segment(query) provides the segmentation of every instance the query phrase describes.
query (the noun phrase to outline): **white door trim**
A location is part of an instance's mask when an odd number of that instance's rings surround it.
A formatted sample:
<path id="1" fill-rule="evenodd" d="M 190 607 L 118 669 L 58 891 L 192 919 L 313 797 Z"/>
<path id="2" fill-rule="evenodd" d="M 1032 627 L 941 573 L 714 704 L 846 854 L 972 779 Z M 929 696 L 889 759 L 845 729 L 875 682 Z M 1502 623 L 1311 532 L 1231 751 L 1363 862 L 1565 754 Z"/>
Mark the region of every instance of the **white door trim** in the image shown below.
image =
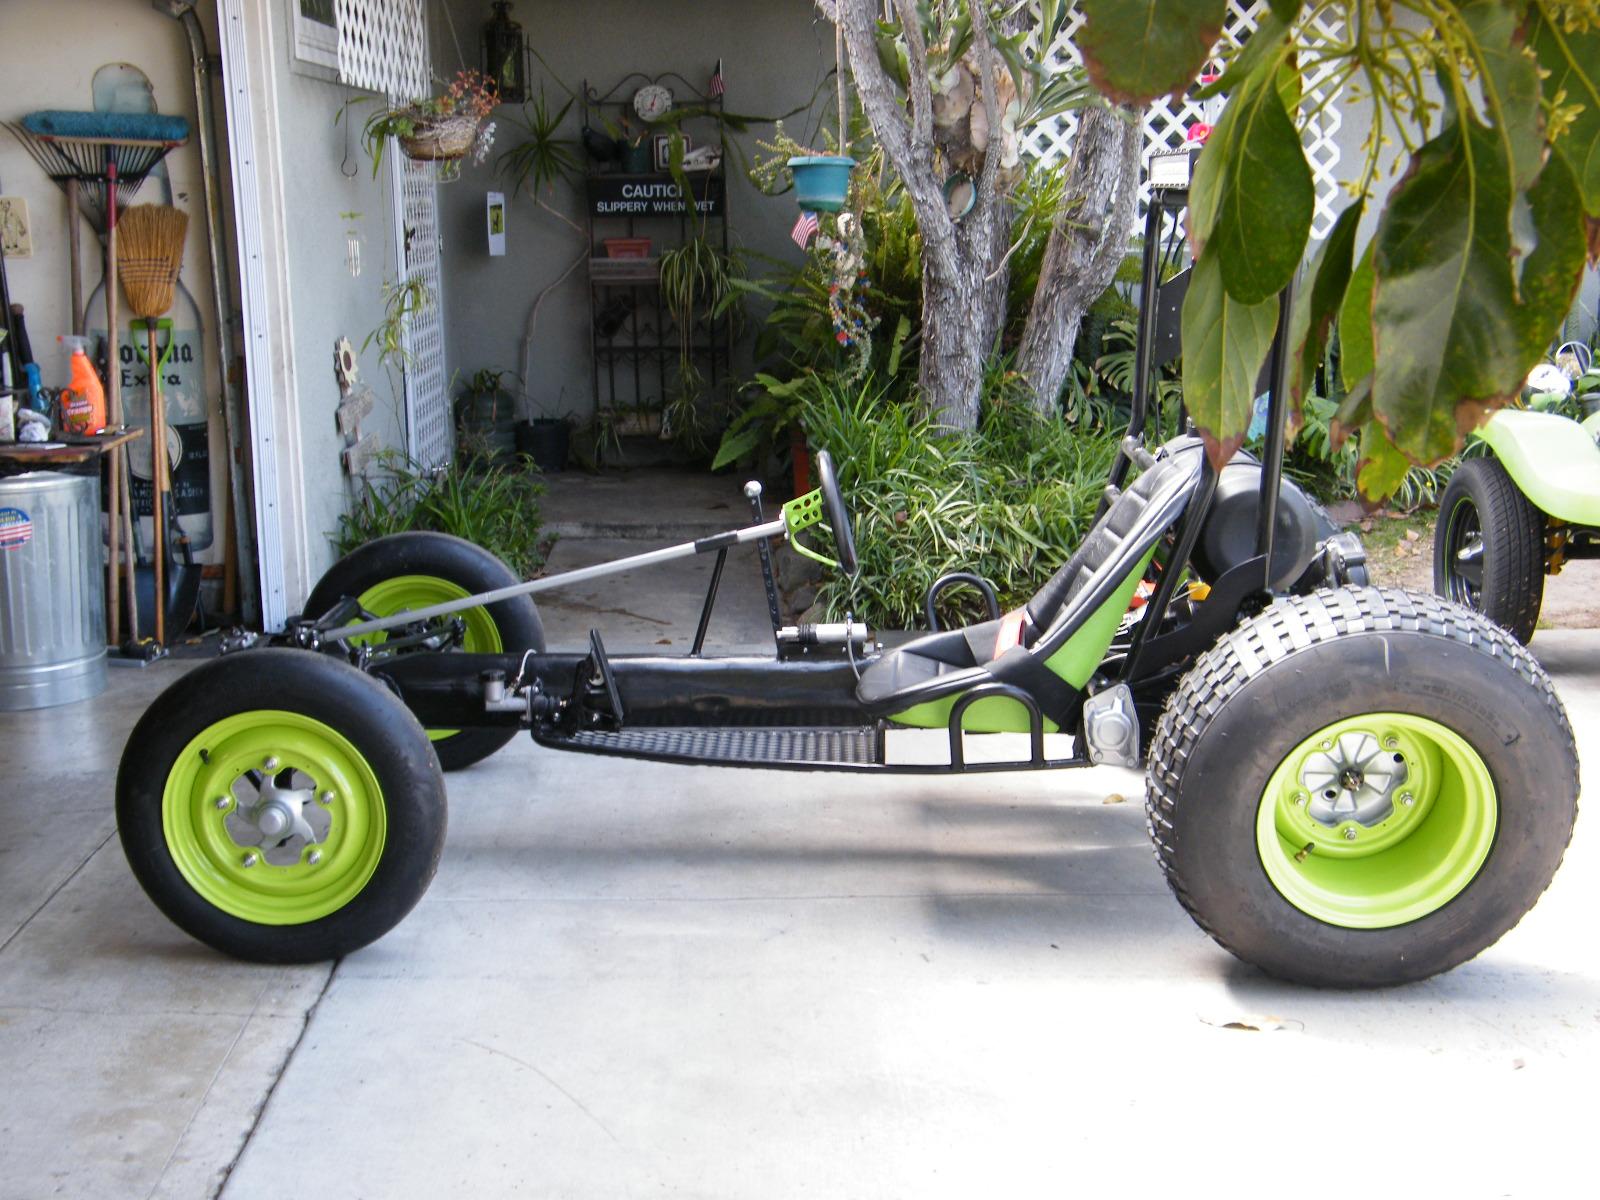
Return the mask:
<path id="1" fill-rule="evenodd" d="M 219 0 L 218 13 L 244 324 L 244 356 L 255 487 L 255 508 L 263 628 L 276 632 L 309 592 L 309 543 L 300 455 L 294 451 L 301 443 L 288 282 L 287 243 L 275 69 L 278 56 L 286 53 L 279 0 Z"/>

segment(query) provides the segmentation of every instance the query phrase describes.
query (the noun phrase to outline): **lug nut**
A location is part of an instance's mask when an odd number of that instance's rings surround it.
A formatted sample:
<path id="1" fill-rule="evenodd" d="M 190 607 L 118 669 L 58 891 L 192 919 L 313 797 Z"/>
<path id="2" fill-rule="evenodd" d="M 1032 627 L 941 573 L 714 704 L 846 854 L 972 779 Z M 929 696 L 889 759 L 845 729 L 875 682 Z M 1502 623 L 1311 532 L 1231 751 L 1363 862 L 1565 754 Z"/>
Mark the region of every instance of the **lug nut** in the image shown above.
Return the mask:
<path id="1" fill-rule="evenodd" d="M 1321 745 L 1322 750 L 1327 751 L 1332 750 L 1332 742 L 1329 740 L 1324 740 Z"/>
<path id="2" fill-rule="evenodd" d="M 1308 797 L 1304 792 L 1296 792 L 1293 797 L 1294 804 L 1298 806 L 1303 806 L 1307 803 Z"/>
<path id="3" fill-rule="evenodd" d="M 1347 827 L 1344 832 L 1344 838 L 1348 841 L 1355 841 L 1358 835 L 1356 829 L 1353 827 Z"/>
<path id="4" fill-rule="evenodd" d="M 324 791 L 318 796 L 318 802 L 324 805 L 331 805 L 335 798 L 334 793 L 330 790 Z"/>
<path id="5" fill-rule="evenodd" d="M 1407 806 L 1413 806 L 1415 799 L 1413 792 L 1403 792 L 1400 798 L 1402 805 Z"/>
<path id="6" fill-rule="evenodd" d="M 319 850 L 312 850 L 309 854 L 307 858 L 308 865 L 314 866 L 320 863 L 322 856 Z"/>
<path id="7" fill-rule="evenodd" d="M 242 861 L 242 865 L 246 868 L 254 867 L 258 860 L 258 856 L 253 852 L 249 852 L 244 855 Z"/>
<path id="8" fill-rule="evenodd" d="M 264 769 L 268 771 L 276 771 L 279 766 L 279 759 L 275 756 L 268 756 L 263 763 Z"/>
<path id="9" fill-rule="evenodd" d="M 1398 745 L 1398 741 L 1397 737 L 1391 735 L 1385 738 L 1384 744 L 1386 748 L 1392 750 L 1396 749 Z"/>
<path id="10" fill-rule="evenodd" d="M 219 810 L 225 810 L 230 807 L 231 799 L 226 796 L 218 796 L 214 802 L 215 808 Z"/>

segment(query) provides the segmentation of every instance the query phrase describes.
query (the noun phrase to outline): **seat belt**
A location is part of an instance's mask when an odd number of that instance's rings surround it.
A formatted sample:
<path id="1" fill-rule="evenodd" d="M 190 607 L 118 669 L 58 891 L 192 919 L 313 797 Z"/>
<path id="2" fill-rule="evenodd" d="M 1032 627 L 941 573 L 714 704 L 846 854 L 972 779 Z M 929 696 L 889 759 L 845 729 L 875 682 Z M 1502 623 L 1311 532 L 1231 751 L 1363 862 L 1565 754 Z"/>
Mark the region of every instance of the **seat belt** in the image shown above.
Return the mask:
<path id="1" fill-rule="evenodd" d="M 1011 649 L 1025 644 L 1024 639 L 1028 617 L 1025 606 L 1006 614 L 1001 618 L 990 659 L 997 659 Z"/>

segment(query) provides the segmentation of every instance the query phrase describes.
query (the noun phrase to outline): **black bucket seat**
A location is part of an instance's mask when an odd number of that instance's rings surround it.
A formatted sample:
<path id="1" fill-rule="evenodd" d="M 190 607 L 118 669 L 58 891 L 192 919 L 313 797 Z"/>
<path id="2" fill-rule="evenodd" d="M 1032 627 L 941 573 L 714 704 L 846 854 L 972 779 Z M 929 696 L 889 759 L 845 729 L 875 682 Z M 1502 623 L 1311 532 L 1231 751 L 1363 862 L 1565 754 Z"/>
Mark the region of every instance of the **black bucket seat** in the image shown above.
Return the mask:
<path id="1" fill-rule="evenodd" d="M 1075 553 L 1020 611 L 1002 619 L 923 636 L 885 654 L 862 673 L 856 696 L 874 715 L 888 716 L 959 694 L 985 682 L 1009 683 L 1032 696 L 1048 721 L 1058 727 L 1075 726 L 1075 704 L 1113 637 L 1144 562 L 1184 510 L 1201 477 L 1203 450 L 1197 438 L 1182 437 L 1164 446 L 1153 463 L 1108 508 Z M 944 725 L 936 711 L 924 710 L 905 723 Z M 1104 611 L 1121 597 L 1114 613 Z"/>

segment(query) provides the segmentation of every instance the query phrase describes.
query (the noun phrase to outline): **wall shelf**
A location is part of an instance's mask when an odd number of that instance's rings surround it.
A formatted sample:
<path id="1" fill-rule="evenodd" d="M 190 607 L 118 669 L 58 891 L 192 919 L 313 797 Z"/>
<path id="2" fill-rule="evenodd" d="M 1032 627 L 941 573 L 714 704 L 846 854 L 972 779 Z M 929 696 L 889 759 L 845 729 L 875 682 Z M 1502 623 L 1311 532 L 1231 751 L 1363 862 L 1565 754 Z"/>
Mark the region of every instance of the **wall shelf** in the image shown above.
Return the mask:
<path id="1" fill-rule="evenodd" d="M 726 178 L 722 164 L 710 171 L 685 172 L 693 210 L 669 172 L 625 172 L 589 157 L 585 182 L 585 205 L 590 246 L 591 366 L 597 411 L 660 410 L 677 385 L 682 347 L 660 288 L 660 253 L 686 243 L 697 231 L 726 255 L 729 249 Z M 585 81 L 582 92 L 583 129 L 608 136 L 622 127 L 650 139 L 679 128 L 694 146 L 714 144 L 727 162 L 722 96 L 707 95 L 673 72 L 659 75 L 629 74 L 604 91 Z M 713 390 L 726 381 L 732 350 L 732 317 L 716 318 L 703 309 L 695 314 L 696 333 L 689 355 Z M 633 98 L 638 89 L 651 83 L 669 88 L 681 118 L 669 124 L 645 125 L 633 111 Z M 650 257 L 637 259 L 607 257 L 604 244 L 607 238 L 650 238 Z"/>

